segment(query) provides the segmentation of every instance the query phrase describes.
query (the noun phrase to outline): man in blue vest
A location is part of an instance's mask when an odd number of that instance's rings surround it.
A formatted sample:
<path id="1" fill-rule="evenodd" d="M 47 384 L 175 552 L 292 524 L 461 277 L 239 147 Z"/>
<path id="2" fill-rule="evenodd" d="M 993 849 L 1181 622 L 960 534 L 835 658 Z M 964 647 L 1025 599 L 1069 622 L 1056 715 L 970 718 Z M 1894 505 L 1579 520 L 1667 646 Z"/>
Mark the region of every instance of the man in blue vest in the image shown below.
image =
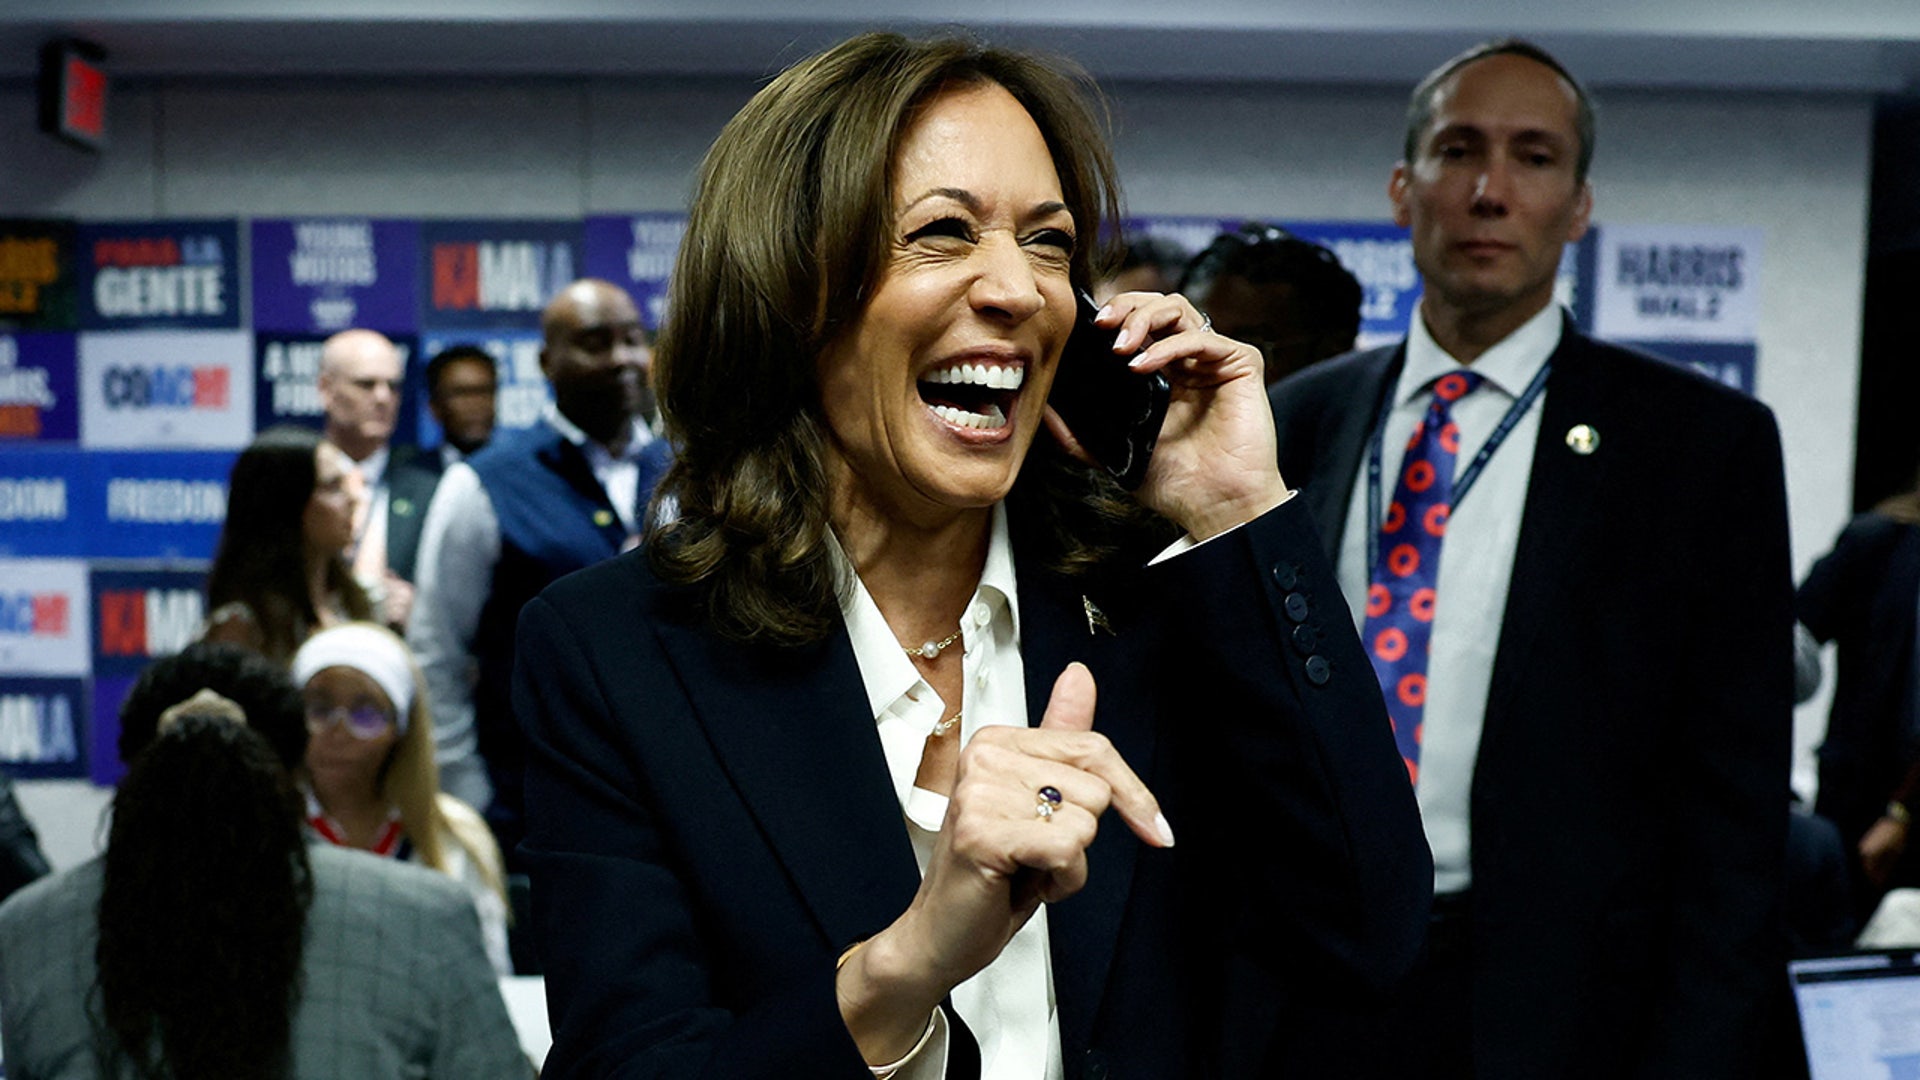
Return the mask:
<path id="1" fill-rule="evenodd" d="M 543 311 L 541 365 L 554 397 L 540 421 L 525 430 L 502 432 L 473 456 L 448 468 L 427 511 L 419 552 L 417 601 L 407 636 L 429 683 L 442 787 L 485 812 L 512 869 L 521 828 L 523 740 L 509 709 L 515 624 L 521 607 L 549 583 L 637 544 L 651 490 L 668 465 L 669 449 L 647 426 L 653 408 L 647 335 L 631 297 L 617 285 L 587 278 L 566 286 Z"/>

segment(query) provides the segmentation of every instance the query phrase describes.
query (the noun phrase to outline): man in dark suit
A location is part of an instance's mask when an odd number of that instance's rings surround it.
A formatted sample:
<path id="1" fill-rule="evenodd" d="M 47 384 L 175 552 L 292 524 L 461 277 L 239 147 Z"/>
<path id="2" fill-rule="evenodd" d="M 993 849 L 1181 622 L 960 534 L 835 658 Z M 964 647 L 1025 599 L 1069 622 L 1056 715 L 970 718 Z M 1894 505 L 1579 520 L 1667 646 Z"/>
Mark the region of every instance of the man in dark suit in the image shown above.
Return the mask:
<path id="1" fill-rule="evenodd" d="M 396 575 L 410 582 L 416 579 L 419 546 L 427 509 L 444 469 L 479 450 L 491 437 L 496 417 L 497 371 L 495 359 L 483 349 L 469 344 L 457 344 L 441 350 L 428 362 L 425 375 L 429 411 L 441 428 L 443 440 L 437 451 L 396 452 L 387 480 L 390 491 L 388 516 L 387 553 L 389 566 Z"/>
<path id="2" fill-rule="evenodd" d="M 419 555 L 420 600 L 407 636 L 427 679 L 434 711 L 436 751 L 444 789 L 484 811 L 512 868 L 520 832 L 520 778 L 525 741 L 508 705 L 515 624 L 521 607 L 548 584 L 635 544 L 653 486 L 666 469 L 668 449 L 650 430 L 649 346 L 632 298 L 612 283 L 589 279 L 571 283 L 544 311 L 541 365 L 553 392 L 553 404 L 534 427 L 499 435 L 472 458 L 447 468 L 427 513 Z"/>
<path id="3" fill-rule="evenodd" d="M 1675 367 L 1580 335 L 1552 301 L 1562 247 L 1585 234 L 1591 207 L 1592 106 L 1574 78 L 1538 47 L 1507 40 L 1477 47 L 1437 69 L 1413 93 L 1403 156 L 1388 185 L 1396 222 L 1408 228 L 1426 291 L 1406 342 L 1324 363 L 1273 389 L 1283 474 L 1297 481 L 1316 513 L 1389 705 L 1435 858 L 1437 900 L 1425 976 L 1393 1030 L 1428 1076 L 1496 1078 L 1749 1077 L 1781 976 L 1780 912 L 1791 713 L 1791 588 L 1779 435 L 1766 407 Z"/>

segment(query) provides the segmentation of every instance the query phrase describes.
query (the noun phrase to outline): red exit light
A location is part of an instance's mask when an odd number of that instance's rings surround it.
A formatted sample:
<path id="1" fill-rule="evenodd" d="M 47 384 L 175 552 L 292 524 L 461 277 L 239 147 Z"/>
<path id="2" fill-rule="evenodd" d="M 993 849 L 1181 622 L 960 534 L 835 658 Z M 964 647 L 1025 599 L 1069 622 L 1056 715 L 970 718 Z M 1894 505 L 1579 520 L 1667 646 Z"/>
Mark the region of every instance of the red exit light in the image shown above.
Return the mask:
<path id="1" fill-rule="evenodd" d="M 62 40 L 50 43 L 42 50 L 40 87 L 41 129 L 89 149 L 100 150 L 105 144 L 109 78 L 101 63 L 105 57 L 104 51 L 90 43 L 74 40 Z"/>

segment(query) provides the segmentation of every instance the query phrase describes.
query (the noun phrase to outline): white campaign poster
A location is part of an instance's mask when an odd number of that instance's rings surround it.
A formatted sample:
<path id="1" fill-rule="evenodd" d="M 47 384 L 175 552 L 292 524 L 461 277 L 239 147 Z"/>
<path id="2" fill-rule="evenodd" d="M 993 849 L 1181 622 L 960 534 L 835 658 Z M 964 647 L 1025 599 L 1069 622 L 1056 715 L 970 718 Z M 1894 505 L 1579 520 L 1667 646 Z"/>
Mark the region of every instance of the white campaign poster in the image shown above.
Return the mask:
<path id="1" fill-rule="evenodd" d="M 0 675 L 85 676 L 90 672 L 90 611 L 87 563 L 77 560 L 35 559 L 0 559 Z"/>
<path id="2" fill-rule="evenodd" d="M 83 449 L 224 449 L 244 447 L 254 433 L 253 341 L 250 331 L 151 330 L 82 332 L 78 337 L 81 406 L 80 439 Z"/>
<path id="3" fill-rule="evenodd" d="M 1758 334 L 1762 231 L 1756 228 L 1694 225 L 1606 225 L 1599 229 L 1599 247 L 1595 277 L 1595 335 L 1607 340 L 1751 344 Z"/>

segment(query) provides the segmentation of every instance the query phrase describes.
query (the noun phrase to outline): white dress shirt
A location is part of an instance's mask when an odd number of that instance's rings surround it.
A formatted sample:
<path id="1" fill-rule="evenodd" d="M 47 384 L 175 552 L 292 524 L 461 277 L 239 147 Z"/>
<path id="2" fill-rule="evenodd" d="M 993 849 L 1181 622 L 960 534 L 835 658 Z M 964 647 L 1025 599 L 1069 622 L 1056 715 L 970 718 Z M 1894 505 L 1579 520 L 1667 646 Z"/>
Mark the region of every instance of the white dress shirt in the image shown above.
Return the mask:
<path id="1" fill-rule="evenodd" d="M 1417 796 L 1434 862 L 1437 893 L 1461 892 L 1471 884 L 1470 794 L 1473 775 L 1545 396 L 1541 394 L 1488 461 L 1463 502 L 1449 516 L 1436 585 L 1438 600 L 1432 629 Z M 1436 345 L 1421 316 L 1413 320 L 1406 343 L 1406 361 L 1395 387 L 1381 442 L 1381 501 L 1390 500 L 1408 442 L 1430 405 L 1432 381 L 1452 371 L 1470 370 L 1485 379 L 1477 389 L 1455 402 L 1450 413 L 1460 432 L 1455 474 L 1465 469 L 1559 344 L 1563 324 L 1559 305 L 1550 304 L 1466 368 Z M 1366 598 L 1370 581 L 1368 484 L 1364 462 L 1354 484 L 1338 562 L 1338 581 L 1352 608 L 1355 625 L 1364 631 Z"/>
<path id="2" fill-rule="evenodd" d="M 919 868 L 924 875 L 947 808 L 947 797 L 914 786 L 926 738 L 952 712 L 920 674 L 836 543 L 833 547 L 846 582 L 842 612 Z M 983 1080 L 1059 1080 L 1064 1074 L 1051 971 L 1045 905 L 1041 906 L 991 964 L 952 990 L 951 1000 L 979 1043 Z M 1015 577 L 1004 507 L 995 506 L 983 576 L 962 618 L 964 699 L 961 726 L 948 736 L 965 742 L 986 725 L 1028 726 Z M 942 1013 L 926 1046 L 895 1075 L 901 1080 L 921 1080 L 945 1075 L 949 1033 Z"/>
<path id="3" fill-rule="evenodd" d="M 469 464 L 460 460 L 445 470 L 424 518 L 416 568 L 417 592 L 405 636 L 426 678 L 433 713 L 435 752 L 443 789 L 481 811 L 492 803 L 493 790 L 482 759 L 478 756 L 472 695 L 479 675 L 471 649 L 502 551 L 499 519 L 484 485 Z M 631 536 L 637 500 L 638 464 L 632 459 L 654 436 L 643 421 L 635 421 L 627 452 L 617 458 L 548 405 L 545 421 L 585 452 L 596 476 Z"/>

